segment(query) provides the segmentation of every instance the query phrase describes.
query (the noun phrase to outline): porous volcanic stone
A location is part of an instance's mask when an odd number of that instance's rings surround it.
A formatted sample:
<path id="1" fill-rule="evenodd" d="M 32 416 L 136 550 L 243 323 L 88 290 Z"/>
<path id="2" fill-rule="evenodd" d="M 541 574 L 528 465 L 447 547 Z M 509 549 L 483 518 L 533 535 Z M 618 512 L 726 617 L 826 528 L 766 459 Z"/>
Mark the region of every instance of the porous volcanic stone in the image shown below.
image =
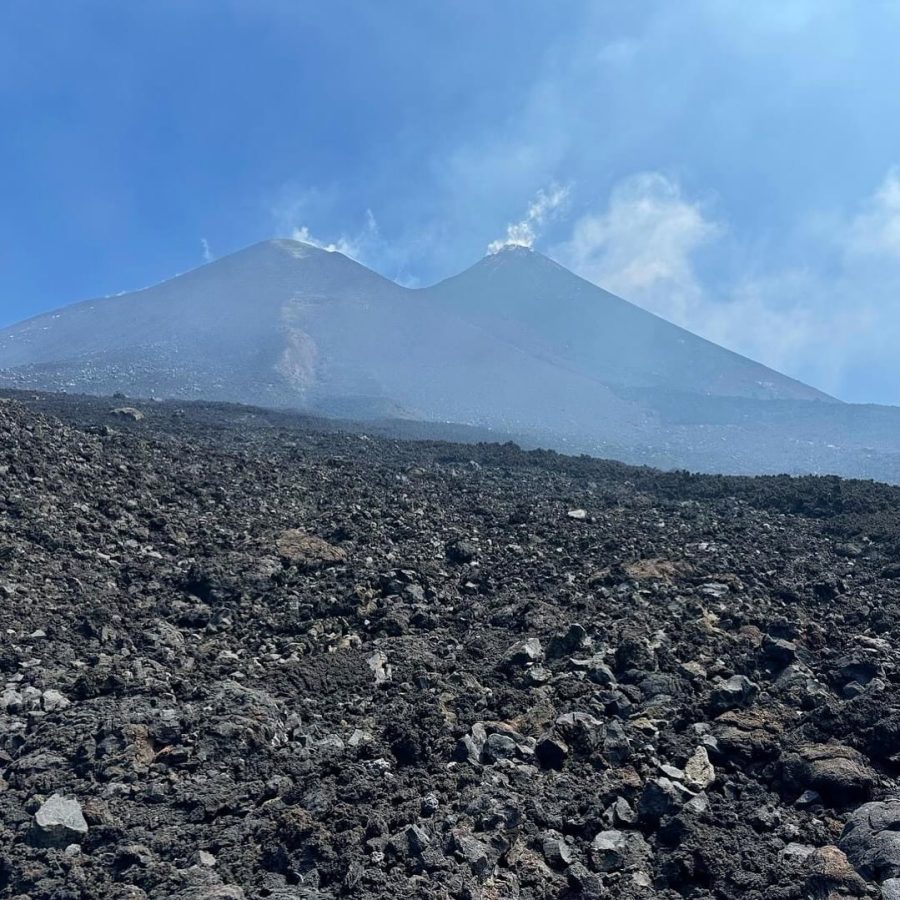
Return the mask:
<path id="1" fill-rule="evenodd" d="M 66 798 L 58 794 L 53 794 L 40 807 L 34 817 L 34 835 L 37 842 L 45 846 L 62 847 L 82 842 L 88 834 L 88 825 L 84 817 L 81 806 L 77 800 Z"/>

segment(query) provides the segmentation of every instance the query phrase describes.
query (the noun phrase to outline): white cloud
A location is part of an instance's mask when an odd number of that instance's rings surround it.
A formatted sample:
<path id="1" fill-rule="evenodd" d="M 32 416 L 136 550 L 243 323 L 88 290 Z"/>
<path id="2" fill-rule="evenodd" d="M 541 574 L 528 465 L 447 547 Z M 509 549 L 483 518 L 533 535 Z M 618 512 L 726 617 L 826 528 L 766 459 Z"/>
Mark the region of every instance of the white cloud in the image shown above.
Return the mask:
<path id="1" fill-rule="evenodd" d="M 859 215 L 848 222 L 835 224 L 828 239 L 842 247 L 840 272 L 801 268 L 761 273 L 745 267 L 714 286 L 698 266 L 698 256 L 728 235 L 728 229 L 709 214 L 704 204 L 686 197 L 678 182 L 657 172 L 643 173 L 625 179 L 614 188 L 605 209 L 587 214 L 575 221 L 569 240 L 551 250 L 551 255 L 587 279 L 699 335 L 828 390 L 839 389 L 844 368 L 868 348 L 876 348 L 877 296 L 870 277 L 863 277 L 853 259 L 864 247 L 900 263 L 900 176 L 893 170 Z M 894 282 L 900 284 L 900 267 L 895 267 Z"/>
<path id="2" fill-rule="evenodd" d="M 866 203 L 863 209 L 851 222 L 848 229 L 847 249 L 850 254 L 862 257 L 880 257 L 884 259 L 900 262 L 900 167 L 892 167 L 875 193 Z"/>
<path id="3" fill-rule="evenodd" d="M 551 217 L 564 205 L 569 197 L 569 187 L 552 186 L 548 191 L 540 190 L 530 204 L 523 219 L 507 225 L 505 237 L 492 241 L 487 248 L 487 254 L 495 254 L 506 247 L 515 246 L 531 248 L 539 236 L 541 227 Z"/>
<path id="4" fill-rule="evenodd" d="M 678 184 L 660 173 L 650 172 L 628 177 L 614 187 L 606 210 L 585 215 L 575 222 L 570 240 L 554 250 L 560 261 L 581 275 L 615 293 L 634 298 L 654 311 L 681 324 L 693 318 L 694 309 L 702 300 L 702 290 L 695 275 L 692 258 L 695 251 L 722 233 L 722 227 L 705 215 L 701 206 L 685 199 Z"/>
<path id="5" fill-rule="evenodd" d="M 214 257 L 211 251 L 209 243 L 206 238 L 201 238 L 202 253 L 204 262 L 207 263 L 214 261 Z"/>

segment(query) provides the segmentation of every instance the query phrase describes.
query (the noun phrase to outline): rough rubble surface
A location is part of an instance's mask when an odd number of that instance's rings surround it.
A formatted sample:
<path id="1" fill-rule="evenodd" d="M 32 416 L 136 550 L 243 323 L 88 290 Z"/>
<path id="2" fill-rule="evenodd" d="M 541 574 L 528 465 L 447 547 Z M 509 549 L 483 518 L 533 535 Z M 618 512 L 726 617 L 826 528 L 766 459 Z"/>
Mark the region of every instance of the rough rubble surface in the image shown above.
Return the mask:
<path id="1" fill-rule="evenodd" d="M 809 478 L 740 479 L 668 473 L 499 445 L 418 444 L 276 423 L 236 407 L 139 404 L 139 416 L 122 416 L 123 400 L 0 401 L 0 898 L 141 898 L 739 898 L 900 897 L 900 694 L 900 490 L 869 483 Z"/>

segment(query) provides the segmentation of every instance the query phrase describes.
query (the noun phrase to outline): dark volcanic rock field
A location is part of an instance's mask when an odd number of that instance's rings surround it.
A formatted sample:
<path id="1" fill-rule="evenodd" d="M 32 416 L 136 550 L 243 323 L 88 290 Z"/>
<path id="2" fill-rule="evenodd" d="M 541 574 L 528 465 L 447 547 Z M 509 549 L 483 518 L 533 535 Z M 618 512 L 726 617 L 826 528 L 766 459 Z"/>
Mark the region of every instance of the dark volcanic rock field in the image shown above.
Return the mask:
<path id="1" fill-rule="evenodd" d="M 671 474 L 496 445 L 413 443 L 284 423 L 232 407 L 143 404 L 139 413 L 110 413 L 128 402 L 24 397 L 0 405 L 0 898 L 79 898 L 717 898 L 900 897 L 900 805 L 895 777 L 900 769 L 900 489 L 833 479 L 749 479 Z M 67 423 L 36 411 L 52 407 Z"/>

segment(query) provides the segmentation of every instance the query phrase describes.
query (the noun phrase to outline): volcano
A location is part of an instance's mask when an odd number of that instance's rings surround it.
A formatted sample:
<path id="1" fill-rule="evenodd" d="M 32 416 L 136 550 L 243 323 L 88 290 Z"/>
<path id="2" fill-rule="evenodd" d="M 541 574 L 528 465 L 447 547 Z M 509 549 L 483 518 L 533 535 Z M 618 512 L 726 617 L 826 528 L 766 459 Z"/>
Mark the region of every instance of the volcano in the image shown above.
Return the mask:
<path id="1" fill-rule="evenodd" d="M 842 474 L 882 475 L 883 465 L 843 465 L 834 455 L 900 453 L 896 416 L 842 403 L 820 391 L 682 329 L 586 281 L 536 251 L 514 247 L 486 257 L 464 272 L 430 287 L 410 290 L 342 255 L 289 239 L 261 243 L 141 291 L 77 303 L 0 330 L 0 384 L 9 387 L 101 395 L 121 393 L 138 398 L 225 401 L 363 420 L 404 419 L 477 426 L 533 444 L 662 465 L 726 471 L 837 471 Z M 855 443 L 850 449 L 832 433 L 837 420 Z"/>
<path id="2" fill-rule="evenodd" d="M 818 391 L 702 339 L 588 283 L 537 252 L 513 247 L 488 257 L 460 275 L 426 289 L 414 290 L 399 286 L 345 256 L 296 241 L 276 240 L 262 243 L 145 290 L 78 303 L 0 331 L 0 366 L 8 377 L 17 375 L 29 384 L 82 392 L 211 399 L 300 408 L 377 399 L 379 408 L 405 408 L 414 415 L 500 426 L 558 424 L 548 404 L 567 409 L 573 427 L 611 405 L 609 387 L 668 387 L 706 395 L 782 399 L 831 399 Z"/>

